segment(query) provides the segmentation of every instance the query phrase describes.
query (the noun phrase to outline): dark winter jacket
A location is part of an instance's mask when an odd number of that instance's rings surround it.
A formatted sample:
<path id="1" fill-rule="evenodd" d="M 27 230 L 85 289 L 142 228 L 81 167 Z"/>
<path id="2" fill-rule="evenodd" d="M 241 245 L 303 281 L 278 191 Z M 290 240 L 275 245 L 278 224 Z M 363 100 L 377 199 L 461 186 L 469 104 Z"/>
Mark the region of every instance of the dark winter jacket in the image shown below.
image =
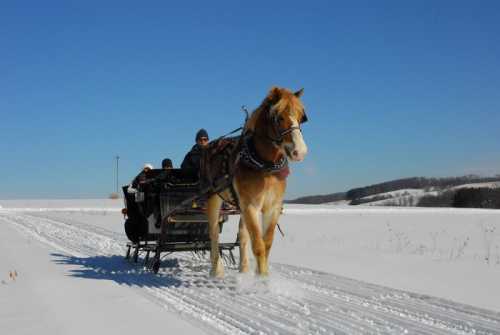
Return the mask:
<path id="1" fill-rule="evenodd" d="M 199 170 L 202 153 L 204 149 L 201 145 L 197 144 L 195 144 L 192 148 L 186 155 L 181 165 L 181 169 L 186 169 Z"/>
<path id="2" fill-rule="evenodd" d="M 135 177 L 131 184 L 131 186 L 135 189 L 137 189 L 139 185 L 140 184 L 145 182 L 146 180 L 146 172 L 143 170 Z"/>

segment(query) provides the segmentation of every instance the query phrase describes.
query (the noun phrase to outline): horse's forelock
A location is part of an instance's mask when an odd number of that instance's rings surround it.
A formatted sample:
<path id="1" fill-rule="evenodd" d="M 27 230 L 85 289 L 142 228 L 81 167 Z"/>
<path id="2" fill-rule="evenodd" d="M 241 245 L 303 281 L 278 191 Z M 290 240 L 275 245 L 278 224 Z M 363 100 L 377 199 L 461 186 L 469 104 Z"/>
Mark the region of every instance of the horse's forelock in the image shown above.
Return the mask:
<path id="1" fill-rule="evenodd" d="M 287 114 L 294 119 L 298 121 L 303 117 L 304 111 L 304 107 L 299 97 L 288 89 L 273 87 L 261 104 L 250 116 L 245 129 L 254 132 L 259 120 L 264 121 L 261 117 L 268 113 L 275 113 L 284 116 Z"/>
<path id="2" fill-rule="evenodd" d="M 273 108 L 278 115 L 284 116 L 288 114 L 289 116 L 297 121 L 301 119 L 304 113 L 304 107 L 300 99 L 293 93 L 287 89 L 283 89 L 281 97 L 273 107 Z"/>

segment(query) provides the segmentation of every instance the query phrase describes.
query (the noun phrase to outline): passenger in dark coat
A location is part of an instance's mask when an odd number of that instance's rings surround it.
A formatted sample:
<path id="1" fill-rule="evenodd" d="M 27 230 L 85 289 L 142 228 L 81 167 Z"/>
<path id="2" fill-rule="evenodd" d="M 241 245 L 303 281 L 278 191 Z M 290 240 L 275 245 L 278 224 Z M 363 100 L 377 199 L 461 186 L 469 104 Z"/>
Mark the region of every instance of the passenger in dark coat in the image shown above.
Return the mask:
<path id="1" fill-rule="evenodd" d="M 133 193 L 137 192 L 137 189 L 140 184 L 145 182 L 146 180 L 146 176 L 147 172 L 153 169 L 153 166 L 150 164 L 145 164 L 143 169 L 134 179 L 131 183 L 128 188 L 128 193 Z"/>
<path id="2" fill-rule="evenodd" d="M 204 129 L 200 129 L 197 133 L 195 138 L 196 144 L 192 148 L 186 155 L 180 167 L 183 169 L 199 170 L 201 157 L 203 151 L 207 146 L 209 141 L 208 132 Z"/>

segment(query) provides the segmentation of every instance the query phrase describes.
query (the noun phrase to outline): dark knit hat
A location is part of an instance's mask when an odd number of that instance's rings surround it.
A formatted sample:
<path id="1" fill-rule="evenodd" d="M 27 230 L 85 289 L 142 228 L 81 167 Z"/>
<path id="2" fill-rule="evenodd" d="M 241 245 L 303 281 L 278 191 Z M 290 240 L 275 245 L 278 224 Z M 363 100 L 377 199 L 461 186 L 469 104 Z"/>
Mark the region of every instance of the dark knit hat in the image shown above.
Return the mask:
<path id="1" fill-rule="evenodd" d="M 173 167 L 171 159 L 167 158 L 165 159 L 163 159 L 161 164 L 162 166 L 162 168 L 171 168 Z"/>
<path id="2" fill-rule="evenodd" d="M 203 129 L 198 130 L 198 133 L 197 131 L 195 139 L 197 142 L 200 138 L 205 137 L 208 139 L 209 138 L 208 133 L 205 129 L 201 128 Z"/>

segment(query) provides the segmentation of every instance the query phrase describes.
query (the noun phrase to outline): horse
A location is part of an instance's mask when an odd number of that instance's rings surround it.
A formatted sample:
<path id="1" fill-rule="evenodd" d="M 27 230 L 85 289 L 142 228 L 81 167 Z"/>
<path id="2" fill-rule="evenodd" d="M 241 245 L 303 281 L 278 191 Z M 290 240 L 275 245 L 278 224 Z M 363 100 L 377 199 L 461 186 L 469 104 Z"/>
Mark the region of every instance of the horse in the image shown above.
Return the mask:
<path id="1" fill-rule="evenodd" d="M 249 272 L 249 258 L 248 251 L 249 241 L 256 260 L 256 275 L 267 276 L 269 272 L 268 261 L 276 226 L 282 210 L 283 199 L 286 187 L 286 178 L 289 173 L 288 160 L 295 162 L 302 161 L 307 153 L 307 148 L 302 135 L 300 125 L 308 120 L 300 98 L 304 89 L 294 92 L 284 88 L 272 87 L 260 105 L 248 118 L 242 131 L 238 153 L 232 157 L 233 171 L 231 180 L 228 187 L 219 192 L 209 195 L 207 202 L 207 213 L 209 224 L 211 270 L 210 276 L 220 278 L 224 277 L 224 268 L 220 257 L 219 242 L 219 212 L 224 199 L 233 199 L 239 206 L 241 215 L 240 219 L 238 236 L 240 244 L 240 257 L 239 270 L 243 273 Z"/>

